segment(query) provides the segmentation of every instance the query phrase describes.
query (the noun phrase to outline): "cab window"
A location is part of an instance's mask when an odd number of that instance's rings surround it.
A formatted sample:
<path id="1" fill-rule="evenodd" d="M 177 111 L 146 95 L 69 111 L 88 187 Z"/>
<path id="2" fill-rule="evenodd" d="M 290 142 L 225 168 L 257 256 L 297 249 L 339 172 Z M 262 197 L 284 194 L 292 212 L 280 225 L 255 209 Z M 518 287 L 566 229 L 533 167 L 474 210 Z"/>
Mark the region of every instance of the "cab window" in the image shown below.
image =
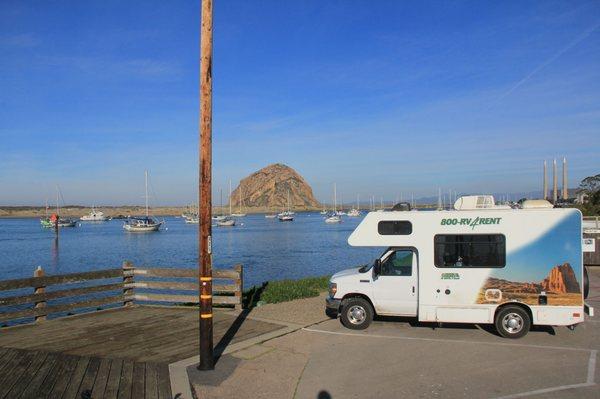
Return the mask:
<path id="1" fill-rule="evenodd" d="M 413 252 L 410 250 L 397 250 L 392 253 L 382 262 L 381 267 L 381 276 L 412 276 L 412 270 Z"/>

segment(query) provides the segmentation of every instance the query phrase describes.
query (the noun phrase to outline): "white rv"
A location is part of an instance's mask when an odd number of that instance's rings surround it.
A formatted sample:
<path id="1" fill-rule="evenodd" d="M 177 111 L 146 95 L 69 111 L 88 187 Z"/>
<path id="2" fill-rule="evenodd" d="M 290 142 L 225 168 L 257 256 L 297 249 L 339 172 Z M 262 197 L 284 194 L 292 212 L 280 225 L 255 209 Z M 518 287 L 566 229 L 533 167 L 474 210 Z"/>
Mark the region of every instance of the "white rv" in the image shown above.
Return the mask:
<path id="1" fill-rule="evenodd" d="M 532 325 L 574 326 L 584 321 L 584 268 L 582 262 L 582 218 L 579 210 L 536 207 L 525 209 L 491 206 L 464 206 L 472 201 L 458 198 L 453 211 L 398 211 L 369 213 L 349 237 L 348 242 L 351 246 L 384 247 L 383 254 L 370 265 L 342 271 L 332 276 L 326 310 L 330 316 L 339 316 L 346 328 L 365 329 L 376 315 L 417 317 L 421 322 L 494 323 L 501 336 L 512 338 L 523 337 Z"/>

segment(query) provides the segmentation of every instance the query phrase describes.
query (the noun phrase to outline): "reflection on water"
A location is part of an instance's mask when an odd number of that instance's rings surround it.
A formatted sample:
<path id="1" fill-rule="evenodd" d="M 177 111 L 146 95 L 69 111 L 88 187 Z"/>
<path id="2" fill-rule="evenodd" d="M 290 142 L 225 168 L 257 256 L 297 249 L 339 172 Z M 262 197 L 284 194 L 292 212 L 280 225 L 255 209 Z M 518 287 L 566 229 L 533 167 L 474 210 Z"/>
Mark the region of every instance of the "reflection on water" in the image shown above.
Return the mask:
<path id="1" fill-rule="evenodd" d="M 84 271 L 119 267 L 124 260 L 131 260 L 134 264 L 152 267 L 197 267 L 197 225 L 185 224 L 182 219 L 166 218 L 166 229 L 156 233 L 127 233 L 122 230 L 122 221 L 117 220 L 104 223 L 82 223 L 79 227 L 61 230 L 58 238 L 51 230 L 41 228 L 37 219 L 0 219 L 0 279 L 29 277 L 40 264 L 48 274 L 70 273 Z M 245 284 L 253 285 L 269 280 L 331 274 L 342 269 L 368 262 L 381 252 L 381 248 L 352 248 L 347 243 L 347 238 L 361 219 L 345 218 L 342 224 L 325 224 L 320 214 L 297 214 L 294 222 L 282 223 L 275 219 L 267 219 L 262 215 L 249 215 L 232 228 L 213 227 L 213 264 L 215 268 L 227 268 L 241 262 L 245 268 Z"/>
<path id="2" fill-rule="evenodd" d="M 57 269 L 59 265 L 59 235 L 55 234 L 52 247 L 52 263 L 51 261 L 52 268 L 57 272 L 54 274 L 58 274 L 58 273 Z"/>

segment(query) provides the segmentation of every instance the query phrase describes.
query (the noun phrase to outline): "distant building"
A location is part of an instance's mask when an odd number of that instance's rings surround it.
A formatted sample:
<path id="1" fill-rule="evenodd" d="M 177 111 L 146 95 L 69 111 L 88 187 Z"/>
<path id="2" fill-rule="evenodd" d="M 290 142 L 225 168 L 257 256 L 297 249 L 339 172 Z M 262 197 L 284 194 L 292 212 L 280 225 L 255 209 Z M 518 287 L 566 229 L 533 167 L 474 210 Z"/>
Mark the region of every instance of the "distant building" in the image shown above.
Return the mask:
<path id="1" fill-rule="evenodd" d="M 573 195 L 574 193 L 575 203 L 578 204 L 585 204 L 588 200 L 589 196 L 585 191 L 580 189 L 575 189 Z M 569 194 L 571 194 L 571 190 L 569 190 Z"/>

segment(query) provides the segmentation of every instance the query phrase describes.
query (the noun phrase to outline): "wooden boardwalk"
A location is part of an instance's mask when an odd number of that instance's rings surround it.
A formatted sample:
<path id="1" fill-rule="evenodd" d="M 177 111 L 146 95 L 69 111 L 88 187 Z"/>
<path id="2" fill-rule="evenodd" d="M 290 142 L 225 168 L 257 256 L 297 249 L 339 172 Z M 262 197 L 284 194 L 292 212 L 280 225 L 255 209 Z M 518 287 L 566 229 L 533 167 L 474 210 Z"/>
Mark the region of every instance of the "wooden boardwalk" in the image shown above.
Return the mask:
<path id="1" fill-rule="evenodd" d="M 77 356 L 58 353 L 7 348 L 0 348 L 0 357 L 2 361 L 0 369 L 0 398 L 146 398 L 167 399 L 172 398 L 168 366 L 164 364 L 135 362 L 130 360 Z"/>
<path id="2" fill-rule="evenodd" d="M 82 398 L 169 398 L 176 394 L 170 391 L 168 364 L 194 356 L 198 353 L 198 313 L 197 309 L 147 306 L 131 306 L 46 321 L 41 323 L 0 329 L 0 399 L 19 397 Z M 282 328 L 278 325 L 237 317 L 231 312 L 217 312 L 214 318 L 214 343 L 218 348 Z"/>

